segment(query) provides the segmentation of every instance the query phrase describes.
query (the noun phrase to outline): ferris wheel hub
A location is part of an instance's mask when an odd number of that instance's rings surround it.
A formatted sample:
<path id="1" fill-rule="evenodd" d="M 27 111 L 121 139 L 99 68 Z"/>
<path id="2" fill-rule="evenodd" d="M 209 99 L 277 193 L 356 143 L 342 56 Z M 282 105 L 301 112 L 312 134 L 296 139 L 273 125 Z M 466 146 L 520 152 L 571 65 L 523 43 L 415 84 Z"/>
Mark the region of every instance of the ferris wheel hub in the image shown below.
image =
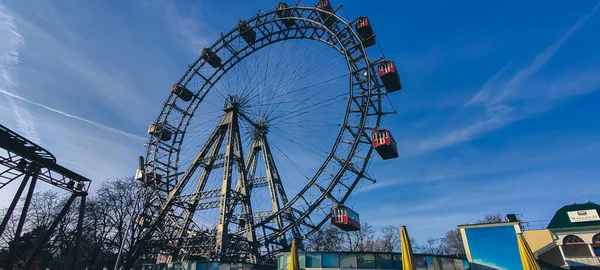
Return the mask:
<path id="1" fill-rule="evenodd" d="M 242 110 L 242 107 L 246 104 L 246 100 L 242 97 L 234 95 L 229 95 L 226 99 L 226 101 L 224 109 L 225 112 L 229 112 L 233 111 L 237 112 Z"/>
<path id="2" fill-rule="evenodd" d="M 263 136 L 267 134 L 269 129 L 269 121 L 266 117 L 262 116 L 258 116 L 252 123 L 254 127 L 253 136 L 253 138 L 256 138 L 260 136 Z"/>

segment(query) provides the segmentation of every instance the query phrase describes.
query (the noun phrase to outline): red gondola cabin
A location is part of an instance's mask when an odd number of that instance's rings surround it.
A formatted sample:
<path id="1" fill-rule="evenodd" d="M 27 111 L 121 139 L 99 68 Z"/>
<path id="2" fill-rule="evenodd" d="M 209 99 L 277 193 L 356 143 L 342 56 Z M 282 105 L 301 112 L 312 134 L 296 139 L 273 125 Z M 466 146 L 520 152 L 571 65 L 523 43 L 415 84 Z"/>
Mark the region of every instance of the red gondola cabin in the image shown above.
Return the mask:
<path id="1" fill-rule="evenodd" d="M 355 28 L 365 48 L 376 44 L 374 31 L 373 30 L 368 18 L 366 17 L 359 17 L 355 22 Z"/>
<path id="2" fill-rule="evenodd" d="M 359 214 L 347 207 L 343 205 L 334 205 L 331 210 L 331 224 L 336 226 L 341 229 L 345 231 L 355 231 L 360 230 L 360 225 Z"/>
<path id="3" fill-rule="evenodd" d="M 372 144 L 375 149 L 381 157 L 384 160 L 398 157 L 398 153 L 397 146 L 396 142 L 390 132 L 386 129 L 381 129 L 373 131 L 372 136 Z"/>
<path id="4" fill-rule="evenodd" d="M 393 61 L 383 61 L 378 64 L 378 72 L 381 79 L 387 92 L 392 92 L 397 91 L 402 89 L 400 78 L 397 70 Z"/>

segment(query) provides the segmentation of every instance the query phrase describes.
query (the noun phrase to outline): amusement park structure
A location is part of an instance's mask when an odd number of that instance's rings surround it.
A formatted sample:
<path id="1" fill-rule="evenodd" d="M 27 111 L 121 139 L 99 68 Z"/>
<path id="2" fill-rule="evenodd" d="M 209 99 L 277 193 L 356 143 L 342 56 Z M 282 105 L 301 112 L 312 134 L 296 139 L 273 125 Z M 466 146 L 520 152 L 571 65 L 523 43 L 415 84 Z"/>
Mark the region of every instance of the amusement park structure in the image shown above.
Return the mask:
<path id="1" fill-rule="evenodd" d="M 12 269 L 14 260 L 17 253 L 22 232 L 31 202 L 38 180 L 72 193 L 61 210 L 50 225 L 44 232 L 33 252 L 29 257 L 24 269 L 33 269 L 33 264 L 59 224 L 65 216 L 76 198 L 80 198 L 79 214 L 77 224 L 75 239 L 75 247 L 73 257 L 73 269 L 77 269 L 76 259 L 80 244 L 85 206 L 85 201 L 91 181 L 84 177 L 58 164 L 55 157 L 51 153 L 34 143 L 0 124 L 0 189 L 4 188 L 11 183 L 20 180 L 21 182 L 7 210 L 0 226 L 0 235 L 7 233 L 6 229 L 20 200 L 25 187 L 29 184 L 28 190 L 21 211 L 12 244 L 9 248 L 8 269 Z"/>
<path id="2" fill-rule="evenodd" d="M 289 250 L 292 239 L 304 240 L 329 221 L 344 229 L 355 230 L 359 228 L 358 214 L 345 205 L 361 180 L 376 181 L 366 172 L 374 149 L 384 159 L 398 157 L 396 144 L 389 130 L 381 128 L 383 116 L 396 114 L 386 95 L 402 89 L 396 65 L 382 56 L 373 60 L 367 55 L 378 48 L 370 18 L 364 17 L 351 21 L 340 14 L 342 7 L 334 9 L 329 1 L 321 0 L 314 6 L 290 6 L 281 1 L 272 11 L 259 11 L 253 18 L 241 21 L 209 47 L 203 49 L 197 60 L 190 65 L 180 80 L 174 83 L 158 117 L 150 125 L 146 156 L 141 158 L 135 179 L 145 184 L 138 196 L 144 205 L 144 212 L 134 220 L 142 231 L 124 257 L 126 270 L 141 258 L 146 261 L 167 262 L 189 259 L 260 264 L 273 264 L 276 253 Z M 341 76 L 328 75 L 340 71 Z M 309 153 L 314 153 L 313 157 L 304 157 Z"/>

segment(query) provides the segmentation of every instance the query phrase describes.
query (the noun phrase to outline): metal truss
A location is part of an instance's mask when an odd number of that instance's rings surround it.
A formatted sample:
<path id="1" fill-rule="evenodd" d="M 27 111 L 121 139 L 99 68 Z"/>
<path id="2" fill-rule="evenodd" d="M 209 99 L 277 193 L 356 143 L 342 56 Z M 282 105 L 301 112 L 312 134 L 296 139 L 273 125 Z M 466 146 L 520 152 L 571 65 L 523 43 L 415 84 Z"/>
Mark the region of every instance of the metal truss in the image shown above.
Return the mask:
<path id="1" fill-rule="evenodd" d="M 371 61 L 359 36 L 353 28 L 354 21 L 347 21 L 332 10 L 300 6 L 280 6 L 275 10 L 265 12 L 259 11 L 256 16 L 246 21 L 242 32 L 239 27 L 225 33 L 194 62 L 178 83 L 183 87 L 190 85 L 199 85 L 189 97 L 183 98 L 174 91 L 163 104 L 163 109 L 154 123 L 163 127 L 171 136 L 167 139 L 152 135 L 146 145 L 148 150 L 142 167 L 146 174 L 159 175 L 148 182 L 148 190 L 143 194 L 152 222 L 126 259 L 126 267 L 131 265 L 144 251 L 149 241 L 167 241 L 177 252 L 194 250 L 188 243 L 209 242 L 215 245 L 214 253 L 202 249 L 196 254 L 210 254 L 210 258 L 224 260 L 227 239 L 233 235 L 240 236 L 248 243 L 247 261 L 266 261 L 277 252 L 288 248 L 287 238 L 306 239 L 328 220 L 329 214 L 327 207 L 323 207 L 325 200 L 329 204 L 344 203 L 362 178 L 375 181 L 366 175 L 366 169 L 373 150 L 370 137 L 367 132 L 379 128 L 382 116 L 396 112 L 384 110 L 383 101 L 387 94 L 378 76 L 376 66 L 384 58 Z M 213 87 L 226 73 L 251 54 L 272 44 L 291 39 L 306 39 L 327 44 L 338 52 L 347 62 L 350 86 L 344 119 L 335 142 L 322 165 L 303 188 L 293 197 L 287 198 L 266 139 L 266 132 L 258 132 L 244 161 L 238 141 L 239 133 L 233 126 L 233 119 L 243 118 L 243 114 L 227 112 L 222 121 L 223 125 L 215 130 L 192 163 L 184 168 L 180 168 L 179 157 L 190 121 L 199 106 Z M 219 221 L 214 238 L 208 236 L 194 242 L 187 232 L 200 229 L 191 219 L 193 212 L 209 208 L 219 208 Z M 253 213 L 248 199 L 253 188 L 268 187 L 273 205 L 271 211 Z M 218 167 L 224 168 L 222 189 L 206 191 L 202 183 L 212 169 Z M 227 235 L 224 229 L 234 220 L 241 220 L 240 216 L 231 215 L 231 208 L 238 205 L 243 207 L 244 230 Z M 195 191 L 191 194 L 181 195 L 181 189 L 197 169 L 203 171 Z M 268 174 L 265 178 L 255 178 L 253 172 L 259 151 L 263 154 Z M 243 179 L 242 185 L 230 188 L 231 164 L 238 164 L 238 179 Z M 221 153 L 216 146 L 224 142 L 227 146 L 225 153 Z M 247 30 L 255 33 L 253 41 L 243 35 Z M 315 211 L 321 212 L 319 219 L 313 220 Z M 218 64 L 212 58 L 213 54 L 220 56 Z M 317 197 L 305 195 L 309 192 L 321 194 Z M 262 237 L 254 237 L 257 231 L 261 232 Z M 249 120 L 253 124 L 260 130 L 260 125 Z M 333 195 L 334 189 L 342 195 Z M 161 234 L 156 231 L 168 231 Z"/>
<path id="2" fill-rule="evenodd" d="M 38 180 L 52 185 L 67 191 L 71 192 L 71 196 L 45 233 L 27 262 L 26 269 L 30 269 L 32 265 L 56 228 L 64 217 L 76 198 L 80 197 L 79 215 L 77 224 L 75 253 L 72 258 L 76 258 L 79 250 L 85 204 L 85 199 L 92 181 L 56 163 L 56 158 L 48 151 L 4 126 L 0 124 L 0 180 L 0 189 L 18 179 L 22 180 L 0 225 L 0 234 L 4 233 L 8 223 L 11 218 L 25 188 L 29 182 L 29 187 L 19 219 L 13 243 L 10 248 L 8 265 L 11 269 L 13 262 L 31 201 Z M 73 269 L 78 269 L 74 260 Z"/>

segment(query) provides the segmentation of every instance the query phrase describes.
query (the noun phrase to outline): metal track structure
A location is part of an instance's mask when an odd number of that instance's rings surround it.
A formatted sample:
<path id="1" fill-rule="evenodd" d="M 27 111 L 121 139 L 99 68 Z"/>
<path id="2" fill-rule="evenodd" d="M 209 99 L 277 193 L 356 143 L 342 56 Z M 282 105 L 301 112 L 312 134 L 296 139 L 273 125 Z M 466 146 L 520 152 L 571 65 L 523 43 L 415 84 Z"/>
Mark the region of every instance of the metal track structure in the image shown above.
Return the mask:
<path id="1" fill-rule="evenodd" d="M 4 233 L 8 223 L 13 216 L 14 211 L 21 198 L 23 191 L 29 182 L 29 187 L 25 198 L 12 245 L 9 252 L 8 269 L 12 269 L 14 259 L 21 236 L 33 194 L 38 180 L 52 185 L 64 190 L 69 191 L 71 195 L 48 229 L 44 233 L 40 241 L 27 261 L 25 269 L 31 269 L 39 254 L 52 235 L 54 231 L 66 214 L 77 197 L 80 198 L 79 214 L 77 223 L 75 247 L 73 257 L 73 269 L 78 269 L 75 259 L 79 250 L 85 207 L 85 201 L 91 181 L 84 177 L 58 164 L 55 157 L 48 151 L 13 131 L 0 124 L 0 189 L 20 179 L 21 182 L 7 210 L 0 226 L 0 234 Z"/>
<path id="2" fill-rule="evenodd" d="M 352 26 L 354 22 L 345 20 L 333 10 L 302 6 L 288 6 L 267 12 L 259 11 L 256 16 L 246 21 L 250 29 L 256 33 L 256 40 L 241 47 L 232 46 L 233 42 L 242 39 L 240 31 L 235 28 L 224 35 L 207 49 L 224 59 L 219 67 L 212 67 L 201 54 L 177 83 L 185 87 L 191 86 L 191 80 L 200 81 L 200 86 L 192 89 L 193 97 L 187 101 L 172 93 L 165 102 L 161 112 L 154 123 L 173 135 L 165 141 L 158 136 L 151 136 L 146 145 L 147 153 L 142 166 L 146 188 L 141 196 L 144 200 L 148 222 L 125 258 L 125 268 L 129 269 L 141 255 L 153 252 L 169 254 L 174 261 L 183 255 L 203 257 L 208 260 L 259 263 L 272 263 L 274 253 L 288 249 L 289 238 L 305 239 L 327 222 L 330 212 L 322 206 L 324 201 L 333 204 L 345 203 L 361 179 L 373 180 L 366 172 L 373 149 L 368 131 L 378 129 L 382 116 L 396 112 L 384 109 L 382 103 L 387 93 L 377 73 L 376 66 L 384 57 L 371 62 L 360 38 Z M 229 98 L 221 121 L 190 165 L 180 168 L 179 157 L 189 123 L 197 109 L 215 84 L 231 69 L 251 54 L 272 44 L 291 39 L 304 39 L 324 43 L 337 51 L 347 62 L 349 86 L 345 115 L 336 139 L 323 163 L 307 184 L 292 198 L 287 197 L 270 150 L 267 138 L 267 128 L 256 119 L 248 119 L 233 96 Z M 249 200 L 252 188 L 269 187 L 273 209 L 265 213 L 253 212 Z M 206 232 L 190 218 L 194 212 L 209 208 L 219 208 L 218 228 Z M 249 122 L 256 130 L 247 158 L 243 159 L 238 124 L 240 120 Z M 216 167 L 223 167 L 223 180 L 221 189 L 205 190 L 203 179 Z M 183 196 L 181 190 L 196 170 L 203 170 L 194 192 Z M 254 179 L 253 174 L 260 151 L 264 157 L 267 177 Z M 237 166 L 238 185 L 231 187 L 232 164 Z M 241 204 L 243 208 L 243 217 L 231 215 L 231 207 Z M 229 223 L 236 223 L 242 227 L 239 231 L 228 232 Z M 315 221 L 311 214 L 317 211 L 322 212 L 322 217 Z M 316 197 L 305 196 L 309 191 L 321 194 Z M 333 189 L 344 191 L 334 197 Z M 350 150 L 342 154 L 341 145 Z M 225 152 L 219 152 L 223 145 Z M 255 232 L 261 232 L 260 238 Z"/>

